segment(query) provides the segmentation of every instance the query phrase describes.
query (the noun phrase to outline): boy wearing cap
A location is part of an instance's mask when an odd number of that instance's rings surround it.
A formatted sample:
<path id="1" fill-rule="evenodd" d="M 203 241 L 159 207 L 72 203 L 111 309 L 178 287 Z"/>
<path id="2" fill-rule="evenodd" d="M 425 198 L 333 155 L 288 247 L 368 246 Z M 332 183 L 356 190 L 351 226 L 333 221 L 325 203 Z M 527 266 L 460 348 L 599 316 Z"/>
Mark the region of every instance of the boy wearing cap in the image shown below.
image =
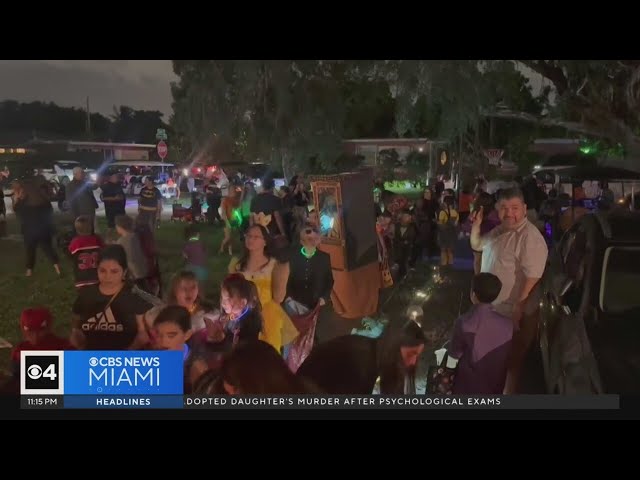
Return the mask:
<path id="1" fill-rule="evenodd" d="M 57 336 L 52 331 L 53 317 L 50 311 L 44 307 L 36 307 L 34 308 L 28 308 L 22 311 L 20 319 L 20 326 L 24 340 L 14 347 L 11 353 L 12 369 L 14 378 L 20 379 L 19 374 L 21 351 L 44 350 L 75 350 L 68 340 Z"/>

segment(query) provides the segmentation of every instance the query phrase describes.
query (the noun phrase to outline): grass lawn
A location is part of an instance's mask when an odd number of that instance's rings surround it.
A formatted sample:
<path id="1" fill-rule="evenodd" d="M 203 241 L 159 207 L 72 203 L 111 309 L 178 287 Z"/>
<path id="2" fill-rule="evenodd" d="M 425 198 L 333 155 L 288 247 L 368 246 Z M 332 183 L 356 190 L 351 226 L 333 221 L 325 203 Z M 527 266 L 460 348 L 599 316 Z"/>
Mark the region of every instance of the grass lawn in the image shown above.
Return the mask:
<path id="1" fill-rule="evenodd" d="M 415 199 L 420 198 L 421 194 L 423 190 L 422 188 L 397 188 L 387 184 L 384 187 L 396 194 L 404 196 L 410 199 Z"/>
<path id="2" fill-rule="evenodd" d="M 23 246 L 15 219 L 12 215 L 8 220 L 8 232 L 11 238 L 0 238 L 0 336 L 13 344 L 20 342 L 19 316 L 22 309 L 31 306 L 43 305 L 50 308 L 55 318 L 55 331 L 62 336 L 68 336 L 70 329 L 71 309 L 76 296 L 73 280 L 72 264 L 68 256 L 61 254 L 61 263 L 64 274 L 62 278 L 58 278 L 49 262 L 41 251 L 37 251 L 37 260 L 33 276 L 29 278 L 25 277 L 25 258 Z M 164 287 L 168 284 L 172 275 L 184 265 L 181 251 L 184 243 L 183 236 L 184 224 L 164 221 L 160 229 L 156 230 L 156 240 L 160 254 L 160 263 Z M 219 292 L 219 285 L 226 272 L 230 259 L 229 255 L 217 255 L 217 250 L 222 238 L 222 228 L 217 226 L 202 225 L 202 236 L 209 250 L 209 270 L 210 274 L 205 294 L 207 298 L 217 299 Z M 4 369 L 8 364 L 9 349 L 0 351 L 0 369 Z M 106 222 L 104 218 L 99 218 L 101 232 L 106 230 Z M 239 244 L 234 246 L 234 252 L 240 252 Z"/>

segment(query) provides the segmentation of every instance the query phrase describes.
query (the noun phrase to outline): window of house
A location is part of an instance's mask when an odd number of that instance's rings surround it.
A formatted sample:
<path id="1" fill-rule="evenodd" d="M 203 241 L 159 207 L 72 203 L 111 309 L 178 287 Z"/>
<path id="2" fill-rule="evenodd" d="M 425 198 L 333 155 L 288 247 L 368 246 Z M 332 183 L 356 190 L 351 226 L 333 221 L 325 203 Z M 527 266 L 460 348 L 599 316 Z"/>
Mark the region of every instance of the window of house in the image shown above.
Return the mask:
<path id="1" fill-rule="evenodd" d="M 356 148 L 356 155 L 360 155 L 364 158 L 363 165 L 370 166 L 377 166 L 377 154 L 378 150 L 377 146 L 373 145 L 361 145 Z"/>

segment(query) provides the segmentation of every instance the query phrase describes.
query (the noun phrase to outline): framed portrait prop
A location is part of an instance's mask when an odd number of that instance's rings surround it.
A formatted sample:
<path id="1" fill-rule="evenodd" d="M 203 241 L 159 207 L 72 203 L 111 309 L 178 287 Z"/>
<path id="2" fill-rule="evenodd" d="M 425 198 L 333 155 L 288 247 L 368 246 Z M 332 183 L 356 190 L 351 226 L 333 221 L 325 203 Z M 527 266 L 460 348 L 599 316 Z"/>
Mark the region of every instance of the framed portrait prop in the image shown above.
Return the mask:
<path id="1" fill-rule="evenodd" d="M 332 267 L 337 270 L 353 270 L 377 260 L 377 240 L 375 228 L 375 212 L 373 194 L 373 173 L 369 170 L 360 171 L 332 176 L 312 177 L 311 181 L 316 219 L 319 226 L 322 240 L 320 248 L 331 255 Z"/>

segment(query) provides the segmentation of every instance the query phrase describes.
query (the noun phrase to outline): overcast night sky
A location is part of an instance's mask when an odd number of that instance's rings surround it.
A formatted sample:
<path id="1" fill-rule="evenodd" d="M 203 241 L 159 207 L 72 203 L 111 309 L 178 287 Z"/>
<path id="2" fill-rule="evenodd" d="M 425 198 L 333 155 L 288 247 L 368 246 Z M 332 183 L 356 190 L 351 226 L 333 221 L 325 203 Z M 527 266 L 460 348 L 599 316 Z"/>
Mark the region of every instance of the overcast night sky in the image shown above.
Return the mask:
<path id="1" fill-rule="evenodd" d="M 178 79 L 173 72 L 170 60 L 30 60 L 26 61 L 8 60 L 0 60 L 0 100 L 11 99 L 26 102 L 39 100 L 47 102 L 51 101 L 62 106 L 85 108 L 87 95 L 90 99 L 90 110 L 108 115 L 113 112 L 113 106 L 127 105 L 135 109 L 158 110 L 165 114 L 164 120 L 168 122 L 171 111 L 171 101 L 170 82 Z"/>
<path id="2" fill-rule="evenodd" d="M 26 102 L 39 100 L 47 102 L 51 101 L 62 106 L 85 108 L 86 96 L 90 98 L 90 110 L 108 115 L 113 112 L 113 106 L 127 105 L 135 109 L 158 110 L 165 114 L 164 120 L 168 121 L 172 111 L 171 104 L 170 82 L 178 79 L 173 72 L 170 60 L 29 60 L 25 61 L 9 60 L 0 60 L 0 101 L 10 99 Z M 528 73 L 535 91 L 540 88 L 540 76 L 533 74 L 525 66 L 522 72 Z"/>

